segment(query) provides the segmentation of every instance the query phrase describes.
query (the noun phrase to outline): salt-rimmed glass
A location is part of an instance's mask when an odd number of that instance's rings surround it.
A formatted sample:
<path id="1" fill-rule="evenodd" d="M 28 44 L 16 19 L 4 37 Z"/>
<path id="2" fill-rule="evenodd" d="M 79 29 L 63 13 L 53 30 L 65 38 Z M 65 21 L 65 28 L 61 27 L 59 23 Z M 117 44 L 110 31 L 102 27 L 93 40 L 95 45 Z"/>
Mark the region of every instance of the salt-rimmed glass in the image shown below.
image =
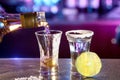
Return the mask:
<path id="1" fill-rule="evenodd" d="M 75 62 L 76 58 L 83 52 L 91 50 L 90 49 L 91 40 L 94 33 L 93 31 L 89 30 L 69 30 L 71 31 L 67 31 L 66 34 L 67 39 L 69 43 L 69 45 L 71 56 L 72 64 L 71 62 L 72 66 L 71 64 L 72 68 L 71 66 L 71 71 L 73 75 L 80 75 L 77 71 L 75 67 Z"/>

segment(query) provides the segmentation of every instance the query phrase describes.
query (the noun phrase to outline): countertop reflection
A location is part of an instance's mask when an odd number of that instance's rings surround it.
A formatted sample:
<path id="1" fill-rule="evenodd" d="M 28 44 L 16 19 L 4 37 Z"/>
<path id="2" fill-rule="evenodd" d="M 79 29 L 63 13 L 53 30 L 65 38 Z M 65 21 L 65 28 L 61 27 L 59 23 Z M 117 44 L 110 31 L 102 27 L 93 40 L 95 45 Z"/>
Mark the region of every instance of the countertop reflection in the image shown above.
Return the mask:
<path id="1" fill-rule="evenodd" d="M 92 78 L 84 78 L 84 79 L 79 76 L 73 76 L 70 71 L 71 65 L 70 67 L 71 61 L 71 60 L 67 58 L 68 59 L 64 58 L 60 58 L 59 61 L 59 74 L 55 76 L 40 76 L 39 73 L 39 60 L 41 59 L 37 58 L 1 58 L 0 61 L 0 80 L 28 80 L 28 77 L 31 80 L 38 80 L 36 79 L 41 80 L 119 80 L 120 76 L 120 69 L 119 71 L 120 67 L 120 59 L 102 59 L 102 64 L 103 66 L 101 72 L 99 74 Z"/>

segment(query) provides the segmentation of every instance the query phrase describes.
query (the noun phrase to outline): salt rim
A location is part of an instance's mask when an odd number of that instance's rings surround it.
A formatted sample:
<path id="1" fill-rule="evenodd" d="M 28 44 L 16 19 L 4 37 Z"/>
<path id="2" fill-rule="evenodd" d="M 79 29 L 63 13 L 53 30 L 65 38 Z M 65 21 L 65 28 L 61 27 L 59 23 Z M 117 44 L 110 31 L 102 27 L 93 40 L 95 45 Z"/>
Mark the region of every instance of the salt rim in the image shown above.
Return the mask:
<path id="1" fill-rule="evenodd" d="M 81 38 L 89 37 L 95 34 L 94 33 L 94 32 L 90 30 L 71 30 L 69 31 L 68 32 L 67 30 L 66 35 L 69 36 L 76 38 L 80 37 Z M 79 33 L 77 34 L 69 34 L 71 33 Z"/>

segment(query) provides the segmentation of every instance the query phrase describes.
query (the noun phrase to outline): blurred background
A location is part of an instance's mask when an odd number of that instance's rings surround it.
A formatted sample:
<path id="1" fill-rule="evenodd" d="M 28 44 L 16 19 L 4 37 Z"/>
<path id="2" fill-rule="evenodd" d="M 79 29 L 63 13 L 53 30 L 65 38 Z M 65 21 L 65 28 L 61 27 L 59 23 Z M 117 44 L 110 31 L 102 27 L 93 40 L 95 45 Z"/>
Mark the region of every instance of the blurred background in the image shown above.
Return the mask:
<path id="1" fill-rule="evenodd" d="M 51 27 L 51 29 L 58 29 L 63 31 L 63 36 L 61 41 L 60 50 L 60 55 L 58 55 L 62 58 L 66 58 L 70 57 L 69 51 L 69 47 L 65 36 L 64 34 L 67 30 L 76 29 L 86 29 L 93 30 L 95 33 L 91 45 L 91 51 L 97 52 L 100 57 L 103 58 L 120 58 L 120 36 L 119 38 L 120 30 L 119 26 L 120 22 L 120 0 L 0 0 L 0 14 L 6 13 L 10 13 L 17 14 L 29 12 L 44 11 L 46 12 L 46 18 L 49 23 Z M 3 40 L 1 44 L 0 42 L 0 56 L 1 58 L 8 57 L 13 57 L 17 58 L 22 57 L 39 57 L 39 52 L 36 39 L 34 33 L 35 31 L 40 30 L 40 28 L 37 28 L 33 29 L 25 29 L 12 32 L 6 35 Z M 64 42 L 67 45 L 65 46 L 64 47 Z M 62 52 L 65 51 L 64 53 Z"/>
<path id="2" fill-rule="evenodd" d="M 93 14 L 92 18 L 97 18 L 108 13 L 113 10 L 117 8 L 119 8 L 120 4 L 120 0 L 0 0 L 0 4 L 1 8 L 3 8 L 5 12 L 10 13 L 18 13 L 31 12 L 40 11 L 44 11 L 48 14 L 47 16 L 48 18 L 67 16 L 71 15 L 73 18 L 73 15 L 84 15 L 81 13 L 86 13 Z"/>

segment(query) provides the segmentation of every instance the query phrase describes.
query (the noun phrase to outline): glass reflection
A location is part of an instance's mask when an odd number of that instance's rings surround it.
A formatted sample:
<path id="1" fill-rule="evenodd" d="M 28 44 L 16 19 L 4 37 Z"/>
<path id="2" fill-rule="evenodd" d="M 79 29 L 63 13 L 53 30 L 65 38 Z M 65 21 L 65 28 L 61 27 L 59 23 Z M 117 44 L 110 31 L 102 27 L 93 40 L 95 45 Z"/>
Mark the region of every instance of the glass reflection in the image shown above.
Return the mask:
<path id="1" fill-rule="evenodd" d="M 86 77 L 73 75 L 72 74 L 71 72 L 70 76 L 70 80 L 98 80 L 96 78 L 92 77 Z"/>
<path id="2" fill-rule="evenodd" d="M 70 76 L 70 80 L 82 80 L 81 76 L 79 76 L 73 75 L 71 72 Z"/>
<path id="3" fill-rule="evenodd" d="M 39 79 L 42 80 L 59 80 L 59 77 L 57 75 L 45 76 L 41 76 L 40 74 Z"/>

